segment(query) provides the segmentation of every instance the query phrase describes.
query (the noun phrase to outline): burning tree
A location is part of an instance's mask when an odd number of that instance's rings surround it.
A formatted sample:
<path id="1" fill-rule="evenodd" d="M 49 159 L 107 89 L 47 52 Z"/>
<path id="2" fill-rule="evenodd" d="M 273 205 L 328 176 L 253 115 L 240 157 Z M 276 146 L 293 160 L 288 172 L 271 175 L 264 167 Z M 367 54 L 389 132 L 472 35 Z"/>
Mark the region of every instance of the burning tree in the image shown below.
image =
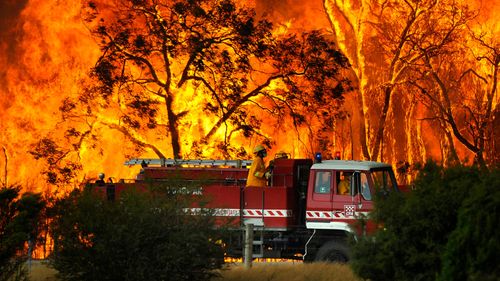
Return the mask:
<path id="1" fill-rule="evenodd" d="M 471 40 L 468 31 L 478 30 L 474 23 L 480 10 L 473 10 L 466 4 L 455 1 L 335 1 L 325 0 L 324 4 L 337 37 L 340 47 L 349 59 L 359 85 L 359 96 L 357 100 L 359 123 L 358 134 L 362 157 L 375 160 L 380 159 L 395 163 L 403 159 L 412 163 L 425 161 L 431 152 L 427 150 L 433 146 L 433 142 L 440 142 L 441 157 L 445 164 L 458 160 L 456 144 L 461 143 L 481 163 L 483 159 L 484 144 L 493 141 L 486 132 L 490 132 L 493 123 L 492 114 L 496 106 L 496 87 L 495 40 L 481 43 L 480 35 Z M 494 38 L 493 34 L 495 29 L 491 28 L 490 37 Z M 406 147 L 399 145 L 395 143 L 406 143 Z M 387 144 L 384 148 L 384 138 Z M 474 94 L 471 88 L 476 89 Z"/>
<path id="2" fill-rule="evenodd" d="M 423 67 L 419 68 L 419 78 L 414 84 L 425 98 L 424 102 L 435 114 L 435 118 L 439 121 L 443 129 L 449 137 L 453 136 L 470 151 L 474 154 L 474 160 L 483 167 L 486 163 L 484 155 L 487 143 L 494 143 L 493 126 L 494 116 L 497 106 L 497 91 L 498 73 L 500 61 L 500 53 L 499 42 L 494 39 L 491 33 L 482 33 L 477 35 L 472 31 L 464 32 L 460 35 L 467 36 L 470 43 L 465 47 L 459 47 L 438 51 L 444 40 L 448 40 L 449 32 L 443 35 L 441 41 L 433 44 L 418 42 L 417 45 L 422 54 Z M 486 151 L 491 164 L 495 156 Z M 456 152 L 453 145 L 451 151 L 456 159 Z"/>
<path id="3" fill-rule="evenodd" d="M 99 44 L 102 54 L 91 72 L 89 84 L 77 99 L 66 99 L 61 107 L 64 119 L 71 127 L 65 135 L 74 142 L 72 148 L 77 152 L 85 141 L 91 141 L 99 127 L 105 126 L 120 132 L 140 148 L 150 150 L 163 159 L 170 155 L 175 158 L 204 155 L 203 149 L 216 147 L 225 155 L 239 153 L 230 144 L 238 136 L 248 137 L 255 134 L 267 138 L 261 124 L 267 119 L 290 118 L 296 128 L 305 125 L 320 124 L 323 129 L 328 128 L 338 112 L 343 100 L 342 94 L 351 86 L 341 73 L 349 64 L 331 39 L 317 31 L 300 34 L 278 33 L 267 19 L 256 19 L 255 13 L 251 8 L 238 6 L 232 1 L 160 1 L 147 1 L 119 1 L 109 4 L 87 1 L 83 13 L 89 29 Z M 170 147 L 172 152 L 166 152 L 165 147 Z"/>

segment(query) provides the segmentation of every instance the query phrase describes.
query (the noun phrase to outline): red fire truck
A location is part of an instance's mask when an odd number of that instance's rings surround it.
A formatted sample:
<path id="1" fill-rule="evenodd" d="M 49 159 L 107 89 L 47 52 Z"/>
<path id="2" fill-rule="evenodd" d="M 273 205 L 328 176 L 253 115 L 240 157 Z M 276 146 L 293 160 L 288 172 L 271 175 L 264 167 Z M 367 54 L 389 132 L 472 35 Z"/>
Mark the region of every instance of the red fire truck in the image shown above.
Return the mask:
<path id="1" fill-rule="evenodd" d="M 226 245 L 226 254 L 230 257 L 242 258 L 244 246 L 244 232 L 246 224 L 254 224 L 253 258 L 300 259 L 307 261 L 327 261 L 348 262 L 350 254 L 347 241 L 349 234 L 356 230 L 353 226 L 359 217 L 367 214 L 373 207 L 373 198 L 376 193 L 383 193 L 398 190 L 393 170 L 389 164 L 367 161 L 339 160 L 329 160 L 321 161 L 319 156 L 314 162 L 310 159 L 274 159 L 271 177 L 266 187 L 246 186 L 246 179 L 251 161 L 241 160 L 180 160 L 158 159 L 136 159 L 128 161 L 127 165 L 142 165 L 141 171 L 133 182 L 129 183 L 122 181 L 96 186 L 105 192 L 109 200 L 113 200 L 124 189 L 149 183 L 158 183 L 173 179 L 194 182 L 199 181 L 200 185 L 193 193 L 210 199 L 205 207 L 213 209 L 213 214 L 221 220 L 232 218 L 234 225 Z M 358 231 L 367 231 L 366 226 L 362 226 Z"/>

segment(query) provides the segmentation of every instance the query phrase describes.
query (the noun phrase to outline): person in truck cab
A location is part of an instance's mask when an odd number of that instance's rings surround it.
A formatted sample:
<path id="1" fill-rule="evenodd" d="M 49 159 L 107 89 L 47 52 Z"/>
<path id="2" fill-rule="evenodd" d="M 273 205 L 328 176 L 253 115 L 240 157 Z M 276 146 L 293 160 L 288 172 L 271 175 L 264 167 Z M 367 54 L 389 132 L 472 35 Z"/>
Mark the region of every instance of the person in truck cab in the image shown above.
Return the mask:
<path id="1" fill-rule="evenodd" d="M 257 145 L 253 151 L 254 155 L 255 155 L 251 166 L 248 174 L 246 186 L 261 186 L 263 187 L 266 186 L 267 179 L 271 176 L 271 174 L 266 167 L 264 159 L 267 155 L 267 151 L 263 145 Z"/>
<path id="2" fill-rule="evenodd" d="M 350 182 L 352 174 L 351 172 L 340 172 L 340 180 L 338 183 L 337 194 L 342 195 L 349 195 L 350 193 Z"/>

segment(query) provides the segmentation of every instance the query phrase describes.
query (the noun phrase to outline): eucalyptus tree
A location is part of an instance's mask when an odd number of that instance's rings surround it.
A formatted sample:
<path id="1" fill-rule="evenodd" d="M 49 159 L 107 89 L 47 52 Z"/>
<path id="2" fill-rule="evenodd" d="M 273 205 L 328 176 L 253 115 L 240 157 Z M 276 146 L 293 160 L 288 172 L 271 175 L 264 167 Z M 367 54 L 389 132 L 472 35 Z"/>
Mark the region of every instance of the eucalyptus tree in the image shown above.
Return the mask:
<path id="1" fill-rule="evenodd" d="M 321 120 L 333 118 L 342 102 L 342 94 L 351 87 L 342 72 L 348 65 L 347 60 L 338 50 L 332 39 L 317 31 L 298 34 L 277 32 L 269 20 L 262 18 L 257 18 L 253 9 L 237 4 L 231 0 L 169 1 L 152 0 L 144 1 L 132 1 L 120 0 L 110 4 L 87 0 L 83 14 L 89 29 L 101 48 L 101 55 L 91 72 L 93 81 L 77 99 L 67 99 L 61 109 L 66 120 L 84 118 L 88 124 L 87 131 L 92 131 L 95 124 L 102 124 L 122 133 L 131 141 L 139 146 L 152 151 L 160 157 L 170 156 L 176 158 L 184 156 L 182 149 L 201 149 L 208 143 L 221 142 L 229 146 L 234 135 L 250 136 L 255 133 L 265 135 L 260 129 L 264 118 L 282 118 L 289 115 L 297 127 L 310 120 L 307 115 L 315 116 Z M 83 134 L 81 129 L 75 136 L 79 140 Z"/>

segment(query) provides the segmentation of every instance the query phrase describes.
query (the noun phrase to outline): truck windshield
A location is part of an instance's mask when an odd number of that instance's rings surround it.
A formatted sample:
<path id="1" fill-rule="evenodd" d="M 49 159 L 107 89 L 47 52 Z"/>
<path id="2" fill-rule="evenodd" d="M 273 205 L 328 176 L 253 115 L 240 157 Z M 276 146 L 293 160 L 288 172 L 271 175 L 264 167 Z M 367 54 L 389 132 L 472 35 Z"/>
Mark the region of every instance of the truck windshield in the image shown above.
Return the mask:
<path id="1" fill-rule="evenodd" d="M 381 170 L 372 170 L 371 174 L 376 192 L 377 191 L 387 192 L 396 189 L 396 185 L 394 177 L 392 171 L 388 169 L 385 169 Z"/>

